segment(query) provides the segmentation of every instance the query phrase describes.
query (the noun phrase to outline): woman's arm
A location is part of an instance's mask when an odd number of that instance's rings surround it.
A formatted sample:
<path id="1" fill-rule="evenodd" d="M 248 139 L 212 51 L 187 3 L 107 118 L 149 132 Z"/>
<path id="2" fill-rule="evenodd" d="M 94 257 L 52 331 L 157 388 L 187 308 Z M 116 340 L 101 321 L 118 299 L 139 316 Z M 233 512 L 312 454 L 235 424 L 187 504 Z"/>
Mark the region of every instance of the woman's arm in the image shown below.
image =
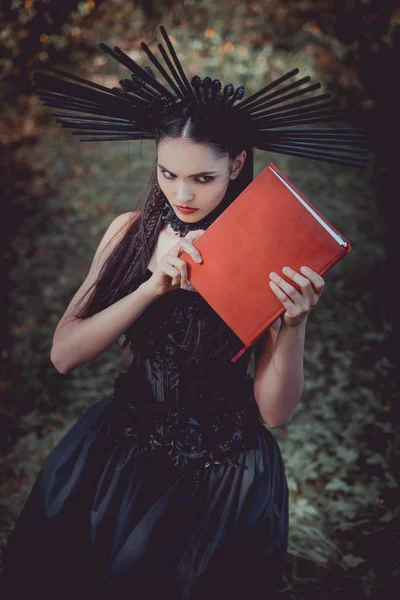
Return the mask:
<path id="1" fill-rule="evenodd" d="M 286 424 L 291 418 L 304 390 L 304 377 L 303 366 L 306 320 L 298 326 L 289 326 L 283 321 L 280 326 L 275 322 L 267 331 L 264 343 L 256 359 L 254 383 L 254 395 L 260 410 L 261 415 L 269 427 L 275 427 Z"/>
<path id="2" fill-rule="evenodd" d="M 79 300 L 96 279 L 103 264 L 131 217 L 132 213 L 125 213 L 115 218 L 106 231 L 97 249 L 89 272 L 85 280 L 72 299 L 57 327 L 54 334 L 50 358 L 53 364 L 60 373 L 65 374 L 77 367 L 92 360 L 103 352 L 110 346 L 133 324 L 152 302 L 157 299 L 145 281 L 134 291 L 103 310 L 85 319 L 74 319 L 74 310 Z"/>
<path id="3" fill-rule="evenodd" d="M 92 360 L 101 354 L 119 338 L 139 317 L 156 298 L 152 291 L 148 289 L 144 281 L 136 290 L 121 299 L 103 310 L 85 319 L 77 319 L 71 320 L 59 328 L 54 337 L 51 353 L 51 361 L 59 372 L 65 374 L 75 368 Z"/>
<path id="4" fill-rule="evenodd" d="M 296 288 L 274 272 L 270 273 L 270 284 L 271 288 L 286 310 L 282 317 L 282 322 L 279 330 L 268 328 L 265 343 L 256 363 L 255 372 L 254 395 L 263 418 L 270 427 L 276 427 L 288 423 L 291 418 L 304 390 L 304 377 L 303 368 L 306 324 L 310 311 L 316 306 L 323 291 L 325 283 L 320 275 L 306 266 L 302 266 L 299 273 L 289 267 L 285 267 L 281 270 L 290 278 L 300 286 L 300 293 Z"/>

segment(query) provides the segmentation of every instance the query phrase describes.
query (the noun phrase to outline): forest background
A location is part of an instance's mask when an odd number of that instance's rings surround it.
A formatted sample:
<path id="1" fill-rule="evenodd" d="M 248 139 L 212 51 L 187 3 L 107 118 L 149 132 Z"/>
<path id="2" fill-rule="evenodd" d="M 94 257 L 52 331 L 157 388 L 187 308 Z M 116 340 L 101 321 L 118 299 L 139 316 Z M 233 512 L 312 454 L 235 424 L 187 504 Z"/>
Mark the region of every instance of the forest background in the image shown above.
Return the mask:
<path id="1" fill-rule="evenodd" d="M 158 25 L 165 25 L 189 74 L 221 78 L 223 84 L 245 85 L 248 96 L 271 80 L 296 67 L 343 101 L 346 108 L 344 126 L 362 127 L 367 134 L 370 162 L 367 170 L 340 166 L 297 157 L 256 151 L 255 175 L 272 160 L 351 243 L 354 250 L 324 277 L 327 288 L 307 323 L 304 394 L 289 425 L 272 430 L 282 449 L 290 491 L 290 533 L 287 570 L 280 594 L 283 599 L 336 598 L 349 594 L 376 599 L 393 599 L 400 582 L 399 473 L 396 466 L 399 456 L 399 320 L 397 299 L 392 286 L 398 268 L 396 206 L 398 179 L 400 24 L 400 3 L 387 0 L 248 0 L 216 2 L 209 0 L 62 0 L 4 0 L 0 5 L 0 69 L 2 110 L 0 120 L 1 211 L 3 284 L 1 329 L 2 359 L 0 418 L 0 549 L 3 547 L 45 457 L 90 405 L 110 394 L 116 374 L 131 362 L 129 354 L 115 345 L 97 359 L 63 376 L 55 369 L 49 358 L 54 330 L 73 294 L 86 276 L 94 251 L 112 218 L 133 208 L 145 192 L 154 159 L 153 142 L 84 144 L 56 123 L 32 89 L 32 73 L 36 58 L 110 87 L 119 83 L 115 64 L 97 47 L 100 42 L 119 46 L 144 66 L 147 59 L 138 46 L 143 39 L 152 47 L 159 41 Z"/>

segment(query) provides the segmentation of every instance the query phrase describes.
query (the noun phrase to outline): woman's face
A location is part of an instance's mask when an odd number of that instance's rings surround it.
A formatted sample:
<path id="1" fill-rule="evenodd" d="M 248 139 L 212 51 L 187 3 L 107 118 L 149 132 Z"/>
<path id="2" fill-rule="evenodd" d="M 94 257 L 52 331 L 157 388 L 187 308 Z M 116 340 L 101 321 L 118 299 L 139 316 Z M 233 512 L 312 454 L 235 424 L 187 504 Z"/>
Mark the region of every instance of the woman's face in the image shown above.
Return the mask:
<path id="1" fill-rule="evenodd" d="M 171 205 L 177 217 L 184 222 L 196 222 L 202 219 L 216 207 L 223 199 L 231 179 L 235 179 L 243 166 L 246 156 L 246 151 L 241 152 L 233 161 L 227 156 L 220 158 L 210 148 L 183 138 L 160 141 L 158 145 L 157 168 L 157 177 L 160 188 Z M 184 214 L 178 210 L 177 205 L 185 207 L 198 209 L 192 213 Z"/>

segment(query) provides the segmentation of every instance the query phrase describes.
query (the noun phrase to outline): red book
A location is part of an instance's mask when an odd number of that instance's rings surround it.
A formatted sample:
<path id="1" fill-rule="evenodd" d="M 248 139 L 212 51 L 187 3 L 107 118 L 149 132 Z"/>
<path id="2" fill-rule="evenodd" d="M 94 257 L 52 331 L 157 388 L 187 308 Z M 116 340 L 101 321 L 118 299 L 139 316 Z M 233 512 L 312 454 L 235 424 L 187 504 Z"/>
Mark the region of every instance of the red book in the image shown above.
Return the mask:
<path id="1" fill-rule="evenodd" d="M 274 164 L 270 162 L 233 202 L 194 242 L 194 246 L 199 249 L 203 259 L 203 263 L 195 263 L 187 252 L 179 256 L 186 262 L 189 281 L 215 311 L 243 342 L 243 349 L 232 359 L 233 363 L 251 346 L 274 321 L 284 313 L 285 309 L 270 287 L 270 272 L 274 271 L 300 291 L 300 287 L 281 272 L 284 266 L 288 266 L 299 272 L 302 265 L 309 267 L 321 275 L 327 272 L 351 250 L 351 244 L 295 187 Z"/>

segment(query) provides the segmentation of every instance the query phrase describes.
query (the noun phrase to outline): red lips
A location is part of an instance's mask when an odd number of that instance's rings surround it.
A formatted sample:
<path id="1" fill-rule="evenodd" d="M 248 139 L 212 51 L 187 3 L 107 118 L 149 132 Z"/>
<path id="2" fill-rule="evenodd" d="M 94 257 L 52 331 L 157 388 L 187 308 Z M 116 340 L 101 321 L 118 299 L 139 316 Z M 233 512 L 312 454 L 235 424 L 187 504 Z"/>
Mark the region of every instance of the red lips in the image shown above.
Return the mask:
<path id="1" fill-rule="evenodd" d="M 195 208 L 191 208 L 181 207 L 177 205 L 176 206 L 177 208 L 180 212 L 188 214 L 196 211 L 197 210 L 199 209 Z"/>

